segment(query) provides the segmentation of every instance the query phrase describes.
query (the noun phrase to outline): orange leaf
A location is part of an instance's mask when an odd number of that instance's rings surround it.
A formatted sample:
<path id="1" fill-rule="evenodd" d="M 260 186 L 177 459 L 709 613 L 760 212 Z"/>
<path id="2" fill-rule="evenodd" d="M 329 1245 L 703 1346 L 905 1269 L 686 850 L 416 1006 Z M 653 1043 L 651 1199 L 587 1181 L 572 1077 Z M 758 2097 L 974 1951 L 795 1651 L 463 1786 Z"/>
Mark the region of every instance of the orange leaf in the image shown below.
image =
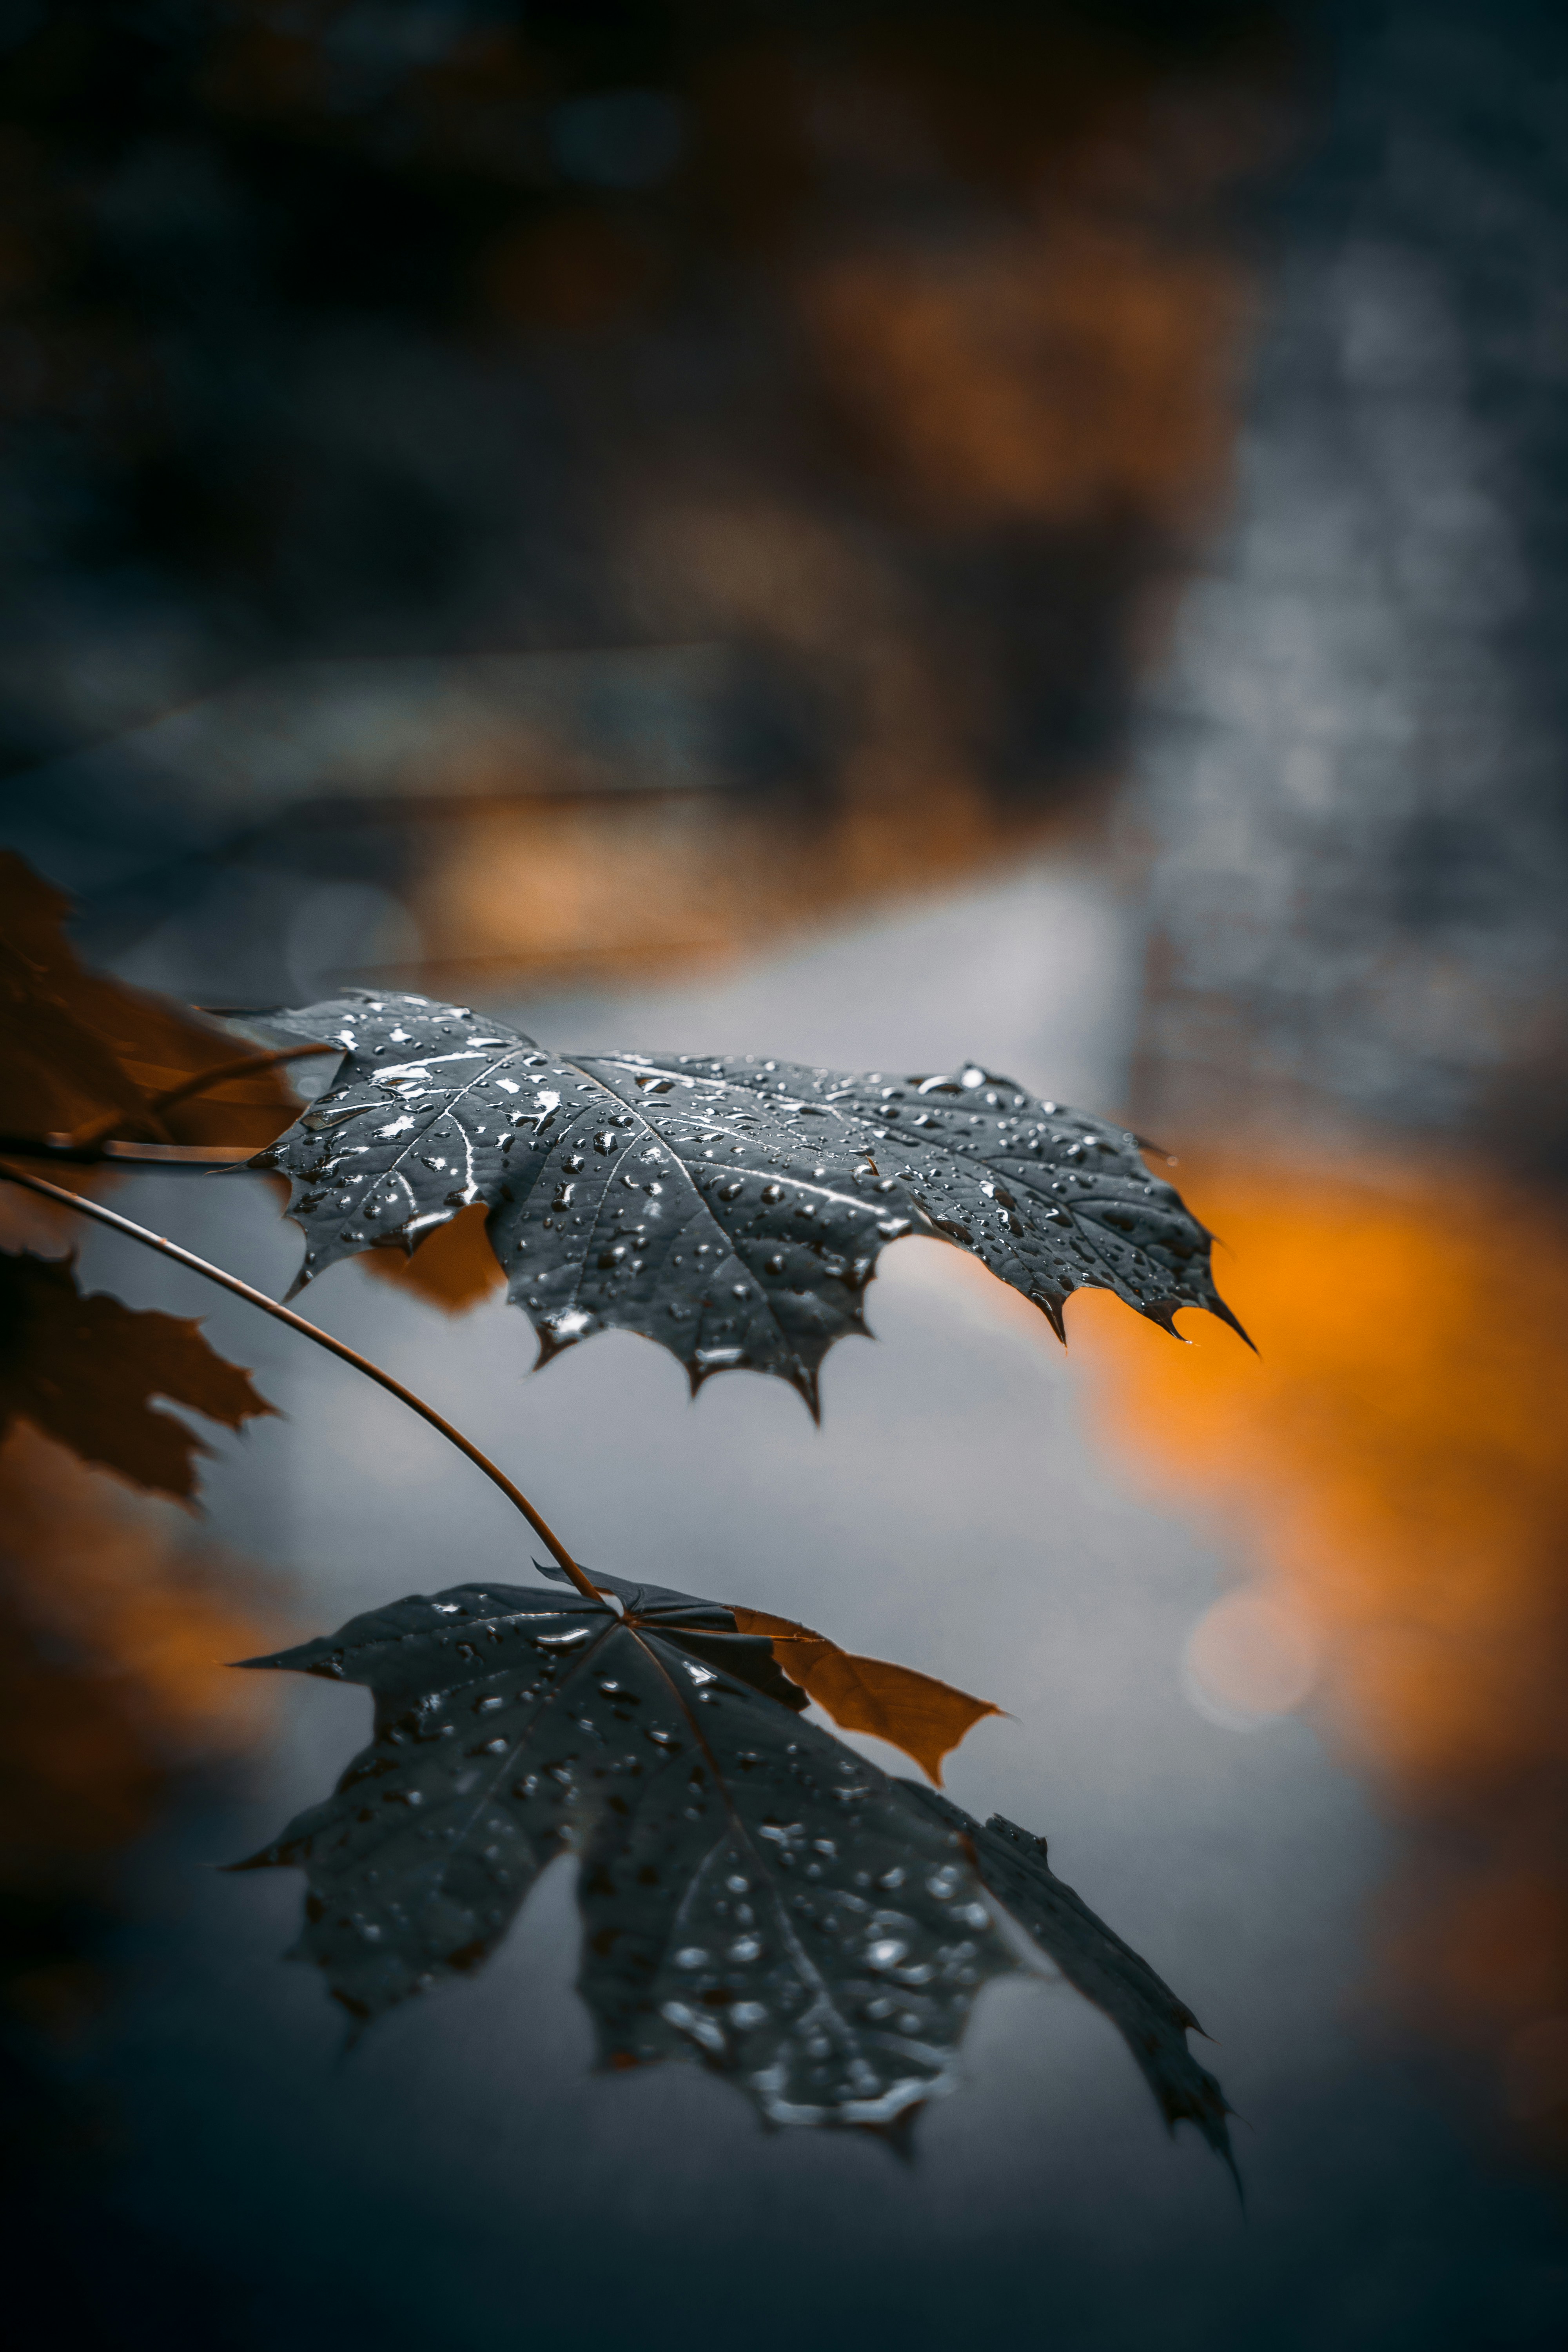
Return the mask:
<path id="1" fill-rule="evenodd" d="M 769 1637 L 777 1664 L 840 1727 L 876 1735 L 909 1754 L 935 1784 L 942 1785 L 942 1759 L 956 1747 L 975 1722 L 1005 1711 L 931 1676 L 888 1662 L 851 1654 L 808 1628 L 771 1613 L 730 1604 L 739 1632 Z"/>
<path id="2" fill-rule="evenodd" d="M 174 1415 L 156 1409 L 151 1400 L 163 1397 L 237 1431 L 244 1421 L 275 1410 L 253 1389 L 247 1372 L 218 1357 L 195 1322 L 156 1311 L 133 1311 L 105 1294 L 85 1296 L 78 1290 L 71 1260 L 0 1254 L 0 1318 L 5 1339 L 0 1360 L 0 1433 L 18 1414 L 89 1462 L 101 1464 L 144 1488 L 187 1500 L 195 1491 L 195 1454 L 207 1450 L 199 1437 Z"/>
<path id="3" fill-rule="evenodd" d="M 431 1231 L 408 1255 L 396 1247 L 365 1251 L 357 1262 L 366 1271 L 411 1291 L 451 1315 L 462 1314 L 503 1285 L 506 1276 L 488 1240 L 486 1227 L 489 1212 L 484 1202 L 476 1202 L 459 1211 L 446 1223 Z"/>
<path id="4" fill-rule="evenodd" d="M 233 1064 L 240 1051 L 233 1035 L 174 1003 L 82 968 L 64 933 L 71 902 L 14 854 L 0 852 L 0 1071 L 5 1095 L 4 1124 L 8 1130 L 32 1136 L 66 1133 L 117 1112 L 116 1131 L 181 1141 L 262 1147 L 292 1119 L 298 1106 L 279 1067 L 220 1081 L 212 1093 L 190 1096 L 160 1118 L 155 1097 L 202 1071 Z"/>

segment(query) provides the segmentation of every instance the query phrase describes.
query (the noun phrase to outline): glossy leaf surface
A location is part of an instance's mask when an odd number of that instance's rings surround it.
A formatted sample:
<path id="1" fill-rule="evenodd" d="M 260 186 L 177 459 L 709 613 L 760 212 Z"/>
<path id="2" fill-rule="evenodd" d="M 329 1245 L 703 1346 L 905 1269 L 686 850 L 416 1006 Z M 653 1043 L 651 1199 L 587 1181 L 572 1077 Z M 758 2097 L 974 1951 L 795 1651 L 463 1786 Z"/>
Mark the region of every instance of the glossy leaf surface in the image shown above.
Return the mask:
<path id="1" fill-rule="evenodd" d="M 1150 1968 L 1047 1865 L 1047 1842 L 995 1813 L 983 1827 L 943 1797 L 911 1781 L 910 1794 L 963 1834 L 988 1890 L 1077 1990 L 1107 2014 L 1118 2028 L 1156 2097 L 1169 2127 L 1189 2120 L 1236 2175 L 1226 2121 L 1230 2110 L 1217 2080 L 1199 2064 L 1186 2046 L 1186 2033 L 1203 2031 L 1192 2012 Z"/>
<path id="2" fill-rule="evenodd" d="M 801 1695 L 780 1675 L 770 1639 L 737 1633 L 735 1613 L 718 1603 L 604 1578 L 626 1612 L 543 1588 L 463 1586 L 363 1614 L 334 1635 L 254 1662 L 368 1685 L 375 1696 L 374 1734 L 331 1795 L 241 1868 L 296 1864 L 310 1883 L 300 1951 L 324 1969 L 335 1996 L 362 2021 L 491 1954 L 542 1866 L 563 1849 L 577 1853 L 584 1949 L 578 1987 L 593 2016 L 603 2065 L 695 2059 L 735 2081 L 773 2123 L 883 2126 L 955 2084 L 958 2041 L 983 1984 L 1026 1963 L 994 1918 L 977 1826 L 934 1793 L 886 1775 L 798 1715 Z M 1071 1928 L 1085 1951 L 1123 1948 L 1079 1905 Z"/>
<path id="3" fill-rule="evenodd" d="M 1064 1300 L 1079 1286 L 1102 1286 L 1169 1328 L 1179 1307 L 1201 1307 L 1234 1323 L 1212 1285 L 1208 1237 L 1168 1183 L 1151 1175 L 1130 1131 L 1035 1098 L 974 1065 L 940 1076 L 847 1076 L 751 1057 L 555 1056 L 503 1025 L 423 998 L 358 991 L 314 1006 L 268 1016 L 277 1033 L 343 1045 L 337 1081 L 258 1161 L 286 1172 L 308 1248 L 296 1289 L 342 1257 L 387 1243 L 409 1247 L 475 1202 L 489 1205 L 489 1236 L 515 1299 L 533 1319 L 544 1359 L 606 1327 L 635 1330 L 661 1342 L 684 1361 L 694 1387 L 717 1370 L 745 1366 L 789 1379 L 816 1408 L 819 1365 L 835 1339 L 864 1328 L 862 1293 L 887 1243 L 917 1233 L 963 1246 L 1042 1307 L 1060 1334 Z"/>

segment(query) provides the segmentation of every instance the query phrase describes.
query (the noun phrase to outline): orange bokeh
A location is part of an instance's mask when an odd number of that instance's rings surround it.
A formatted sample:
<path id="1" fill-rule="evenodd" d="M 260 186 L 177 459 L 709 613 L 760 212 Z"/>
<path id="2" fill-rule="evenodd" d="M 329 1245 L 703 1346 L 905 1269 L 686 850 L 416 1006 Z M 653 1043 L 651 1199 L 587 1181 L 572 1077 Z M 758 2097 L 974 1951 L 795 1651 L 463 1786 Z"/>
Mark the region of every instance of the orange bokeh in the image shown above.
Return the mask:
<path id="1" fill-rule="evenodd" d="M 1184 249 L 1142 226 L 1047 216 L 1022 230 L 957 252 L 846 255 L 821 268 L 804 290 L 805 308 L 828 382 L 851 412 L 862 415 L 869 443 L 924 503 L 947 519 L 968 524 L 1025 520 L 1072 527 L 1132 519 L 1176 532 L 1198 523 L 1226 479 L 1233 426 L 1232 392 L 1248 288 L 1229 256 L 1215 248 Z"/>
<path id="2" fill-rule="evenodd" d="M 68 2042 L 88 2023 L 104 1994 L 91 1923 L 115 1907 L 121 1854 L 157 1820 L 181 1774 L 237 1756 L 258 1738 L 272 1709 L 268 1678 L 227 1674 L 224 1662 L 260 1651 L 279 1630 L 249 1564 L 221 1552 L 177 1503 L 137 1492 L 104 1471 L 91 1469 L 20 1420 L 0 1444 L 0 1900 L 18 1933 L 0 1975 L 0 1999 L 10 2027 Z M 0 1244 L 60 1255 L 75 1239 L 65 1214 L 9 1187 L 0 1189 Z"/>
<path id="3" fill-rule="evenodd" d="M 1401 2011 L 1505 2056 L 1568 2005 L 1568 1906 L 1560 1864 L 1568 1821 L 1568 1716 L 1562 1700 L 1568 1650 L 1568 1221 L 1560 1203 L 1474 1168 L 1384 1163 L 1353 1176 L 1342 1166 L 1184 1167 L 1183 1188 L 1224 1239 L 1215 1257 L 1222 1287 L 1258 1344 L 1256 1358 L 1222 1328 L 1187 1318 L 1194 1348 L 1178 1353 L 1152 1330 L 1079 1302 L 1077 1331 L 1093 1367 L 1102 1430 L 1154 1486 L 1181 1492 L 1220 1521 L 1254 1588 L 1303 1628 L 1321 1654 L 1312 1712 L 1335 1746 L 1370 1777 L 1415 1831 L 1411 1862 L 1386 1911 L 1390 1990 Z"/>
<path id="4" fill-rule="evenodd" d="M 256 1679 L 225 1673 L 226 1662 L 251 1653 L 267 1638 L 254 1605 L 253 1570 L 218 1557 L 174 1505 L 139 1496 L 23 1425 L 11 1433 L 0 1454 L 0 1506 L 4 1511 L 7 1788 L 11 1797 L 0 1813 L 0 1837 L 12 1869 L 110 1849 L 145 1828 L 173 1771 L 243 1749 L 257 1738 L 269 1708 Z"/>

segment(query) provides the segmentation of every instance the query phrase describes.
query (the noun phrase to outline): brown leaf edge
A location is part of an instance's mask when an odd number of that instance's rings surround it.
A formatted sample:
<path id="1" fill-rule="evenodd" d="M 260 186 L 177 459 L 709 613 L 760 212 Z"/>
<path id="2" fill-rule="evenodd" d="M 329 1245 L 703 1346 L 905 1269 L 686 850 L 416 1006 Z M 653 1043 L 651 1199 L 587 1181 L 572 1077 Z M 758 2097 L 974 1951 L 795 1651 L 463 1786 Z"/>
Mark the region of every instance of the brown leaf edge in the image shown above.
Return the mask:
<path id="1" fill-rule="evenodd" d="M 65 933 L 73 902 L 12 851 L 0 851 L 0 1072 L 5 1081 L 5 1128 L 44 1142 L 68 1144 L 76 1132 L 99 1146 L 119 1129 L 167 1144 L 215 1143 L 251 1148 L 271 1139 L 298 1114 L 298 1104 L 277 1055 L 237 1053 L 234 1035 L 187 1007 L 83 967 Z"/>
<path id="2" fill-rule="evenodd" d="M 354 1261 L 364 1272 L 411 1293 L 451 1317 L 460 1316 L 504 1286 L 506 1276 L 488 1239 L 489 1207 L 477 1202 L 461 1210 L 407 1250 L 398 1245 L 364 1250 Z M 283 1179 L 285 1201 L 289 1187 Z"/>
<path id="3" fill-rule="evenodd" d="M 249 1373 L 216 1354 L 195 1320 L 128 1307 L 107 1293 L 83 1294 L 76 1279 L 75 1258 L 0 1251 L 0 1303 L 5 1309 L 0 1367 L 0 1435 L 19 1416 L 90 1465 L 105 1467 L 146 1490 L 190 1504 L 196 1491 L 195 1455 L 210 1451 L 199 1435 L 151 1401 L 161 1397 L 237 1432 L 245 1422 L 277 1411 L 252 1385 Z"/>
<path id="4" fill-rule="evenodd" d="M 895 1664 L 847 1652 L 827 1638 L 795 1621 L 731 1603 L 731 1611 L 740 1633 L 770 1637 L 774 1658 L 785 1675 L 824 1709 L 839 1727 L 877 1736 L 908 1754 L 939 1788 L 942 1784 L 942 1763 L 976 1722 L 1006 1711 L 938 1679 Z"/>

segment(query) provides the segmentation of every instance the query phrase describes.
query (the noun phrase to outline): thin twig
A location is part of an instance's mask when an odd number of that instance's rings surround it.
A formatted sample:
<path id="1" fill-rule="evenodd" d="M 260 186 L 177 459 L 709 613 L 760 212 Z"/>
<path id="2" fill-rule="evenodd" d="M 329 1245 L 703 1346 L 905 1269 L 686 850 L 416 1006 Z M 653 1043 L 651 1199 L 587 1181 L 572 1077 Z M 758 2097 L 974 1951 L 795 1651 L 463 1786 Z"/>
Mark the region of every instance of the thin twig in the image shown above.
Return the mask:
<path id="1" fill-rule="evenodd" d="M 580 1592 L 599 1603 L 605 1600 L 523 1493 L 468 1438 L 415 1392 L 347 1345 L 237 1277 L 95 1201 L 84 1198 L 0 1160 L 0 1176 L 91 1219 L 160 1253 L 241 1297 L 344 1360 L 401 1401 L 443 1435 L 481 1470 L 525 1517 Z"/>
<path id="2" fill-rule="evenodd" d="M 265 1146 L 249 1144 L 238 1146 L 128 1143 L 113 1140 L 79 1145 L 69 1134 L 58 1132 L 40 1137 L 0 1131 L 0 1152 L 61 1164 L 89 1167 L 121 1165 L 154 1167 L 198 1173 L 241 1167 L 251 1161 Z"/>

